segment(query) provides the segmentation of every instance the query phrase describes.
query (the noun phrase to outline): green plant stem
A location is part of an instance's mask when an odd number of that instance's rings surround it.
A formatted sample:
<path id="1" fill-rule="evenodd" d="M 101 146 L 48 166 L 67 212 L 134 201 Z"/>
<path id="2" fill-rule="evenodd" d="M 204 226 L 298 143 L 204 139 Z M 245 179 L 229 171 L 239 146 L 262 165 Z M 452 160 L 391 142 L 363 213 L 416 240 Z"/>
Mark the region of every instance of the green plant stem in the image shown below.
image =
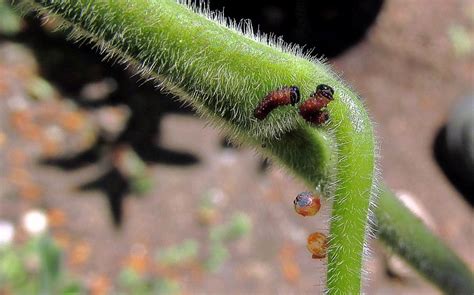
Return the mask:
<path id="1" fill-rule="evenodd" d="M 73 39 L 88 41 L 97 46 L 109 57 L 135 67 L 142 76 L 159 81 L 160 85 L 194 107 L 211 122 L 222 127 L 243 142 L 254 146 L 267 145 L 263 151 L 276 159 L 304 180 L 313 189 L 318 188 L 329 198 L 333 200 L 328 257 L 328 267 L 327 290 L 329 294 L 355 294 L 361 291 L 361 273 L 371 198 L 375 189 L 374 137 L 371 123 L 357 95 L 352 91 L 323 63 L 302 54 L 300 50 L 272 42 L 250 34 L 242 35 L 238 29 L 223 26 L 221 21 L 211 20 L 172 0 L 61 0 L 23 0 L 24 7 L 44 15 L 60 18 Z M 286 85 L 297 85 L 304 99 L 321 83 L 327 84 L 335 89 L 335 100 L 329 105 L 330 121 L 326 126 L 316 128 L 303 121 L 292 107 L 281 107 L 271 113 L 265 121 L 258 121 L 253 118 L 253 111 L 263 97 L 270 91 Z"/>
<path id="2" fill-rule="evenodd" d="M 242 35 L 239 31 L 230 29 L 195 12 L 187 6 L 171 1 L 126 0 L 108 1 L 37 0 L 25 2 L 58 15 L 67 23 L 74 24 L 71 35 L 79 39 L 84 38 L 98 45 L 114 57 L 138 67 L 142 74 L 160 81 L 165 88 L 193 104 L 199 112 L 215 122 L 221 122 L 237 136 L 247 134 L 267 144 L 267 149 L 285 159 L 290 166 L 297 166 L 306 161 L 304 174 L 310 177 L 312 187 L 320 186 L 334 201 L 328 255 L 328 292 L 332 294 L 358 293 L 361 289 L 361 272 L 374 170 L 374 143 L 371 123 L 358 97 L 351 91 L 321 62 L 300 55 L 294 50 L 281 46 L 259 42 L 256 37 Z M 326 128 L 319 129 L 310 126 L 299 117 L 295 109 L 279 110 L 271 114 L 267 120 L 260 122 L 253 117 L 253 110 L 266 93 L 285 85 L 297 85 L 305 98 L 322 82 L 335 89 L 334 102 L 328 107 L 331 118 Z M 287 136 L 296 137 L 296 141 L 306 138 L 324 145 L 331 137 L 334 145 L 330 154 L 334 161 L 322 162 L 317 154 L 307 155 L 312 149 L 303 146 L 300 150 L 289 148 L 288 142 L 278 139 Z"/>
<path id="3" fill-rule="evenodd" d="M 442 290 L 448 294 L 474 294 L 474 281 L 472 272 L 468 268 L 451 250 L 426 228 L 420 219 L 416 217 L 387 189 L 383 188 L 381 192 L 377 207 L 375 211 L 377 217 L 378 229 L 378 236 L 388 247 L 407 261 L 420 273 L 429 280 L 436 284 Z"/>

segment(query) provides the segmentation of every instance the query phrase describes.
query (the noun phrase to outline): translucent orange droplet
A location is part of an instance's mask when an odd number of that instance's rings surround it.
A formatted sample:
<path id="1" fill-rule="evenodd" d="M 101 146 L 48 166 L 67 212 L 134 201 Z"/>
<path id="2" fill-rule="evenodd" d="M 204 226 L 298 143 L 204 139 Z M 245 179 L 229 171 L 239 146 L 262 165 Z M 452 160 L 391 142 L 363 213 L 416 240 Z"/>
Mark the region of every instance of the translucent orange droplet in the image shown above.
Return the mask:
<path id="1" fill-rule="evenodd" d="M 312 258 L 315 259 L 321 259 L 326 257 L 328 244 L 326 235 L 323 234 L 319 232 L 315 232 L 311 234 L 310 234 L 307 239 L 307 246 L 308 250 L 312 253 Z"/>
<path id="2" fill-rule="evenodd" d="M 320 197 L 316 195 L 314 195 L 310 192 L 303 192 L 299 194 L 298 194 L 294 201 L 294 205 L 295 211 L 299 214 L 303 216 L 313 216 L 319 212 L 321 205 Z"/>

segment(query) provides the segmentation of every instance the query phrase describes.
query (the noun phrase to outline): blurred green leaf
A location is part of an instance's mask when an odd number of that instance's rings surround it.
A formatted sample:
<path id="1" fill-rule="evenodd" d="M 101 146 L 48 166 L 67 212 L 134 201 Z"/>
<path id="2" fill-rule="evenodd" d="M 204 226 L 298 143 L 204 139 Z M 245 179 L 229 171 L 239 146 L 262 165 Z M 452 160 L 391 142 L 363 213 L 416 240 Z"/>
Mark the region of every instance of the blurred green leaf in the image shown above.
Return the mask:
<path id="1" fill-rule="evenodd" d="M 153 287 L 152 282 L 138 273 L 134 270 L 130 268 L 125 268 L 120 272 L 118 280 L 119 284 L 120 290 L 125 292 L 125 294 L 133 294 L 142 295 L 152 294 Z"/>
<path id="2" fill-rule="evenodd" d="M 252 223 L 250 218 L 246 214 L 242 213 L 236 213 L 229 222 L 219 226 L 212 228 L 210 232 L 210 239 L 213 241 L 230 241 L 235 240 L 250 233 L 252 227 Z"/>
<path id="3" fill-rule="evenodd" d="M 209 254 L 208 258 L 205 260 L 204 265 L 207 270 L 211 272 L 215 272 L 220 269 L 220 268 L 223 264 L 228 258 L 229 256 L 229 252 L 225 246 L 219 241 L 213 241 L 210 247 Z"/>
<path id="4" fill-rule="evenodd" d="M 0 0 L 0 33 L 6 35 L 13 35 L 19 33 L 21 29 L 21 23 L 22 21 L 19 15 L 13 10 L 11 6 L 7 4 L 4 0 Z"/>
<path id="5" fill-rule="evenodd" d="M 32 237 L 24 245 L 13 245 L 0 249 L 0 294 L 7 293 L 12 294 L 83 294 L 83 288 L 79 283 L 68 278 L 67 270 L 62 267 L 62 252 L 49 236 Z"/>
<path id="6" fill-rule="evenodd" d="M 54 87 L 46 80 L 41 77 L 37 76 L 33 78 L 28 80 L 27 83 L 26 87 L 29 95 L 33 98 L 42 101 L 46 101 L 51 100 L 55 97 L 56 93 Z"/>
<path id="7" fill-rule="evenodd" d="M 145 173 L 144 174 L 139 176 L 131 178 L 131 183 L 132 191 L 140 195 L 144 194 L 150 191 L 153 187 L 153 179 Z"/>
<path id="8" fill-rule="evenodd" d="M 23 284 L 27 279 L 27 273 L 25 268 L 19 255 L 14 251 L 13 247 L 9 246 L 0 250 L 0 291 L 3 290 L 1 287 L 8 286 L 11 288 Z"/>
<path id="9" fill-rule="evenodd" d="M 82 286 L 77 282 L 69 282 L 65 284 L 65 285 L 62 289 L 61 294 L 68 295 L 75 295 L 84 294 L 84 292 Z"/>
<path id="10" fill-rule="evenodd" d="M 159 251 L 156 256 L 158 262 L 164 265 L 168 266 L 172 266 L 177 265 L 188 262 L 196 258 L 199 249 L 199 245 L 197 241 L 189 239 L 178 245 Z"/>
<path id="11" fill-rule="evenodd" d="M 164 278 L 162 279 L 158 279 L 158 280 L 155 285 L 153 294 L 162 295 L 169 295 L 180 294 L 181 292 L 181 288 L 180 284 L 176 281 L 170 279 Z"/>
<path id="12" fill-rule="evenodd" d="M 471 34 L 469 34 L 463 26 L 459 25 L 452 25 L 449 29 L 449 36 L 453 46 L 455 52 L 458 56 L 462 56 L 467 55 L 473 52 L 474 48 L 474 42 Z"/>
<path id="13" fill-rule="evenodd" d="M 42 293 L 46 294 L 57 293 L 54 291 L 58 290 L 61 267 L 61 253 L 60 249 L 56 246 L 49 236 L 44 235 L 37 238 L 35 243 L 40 259 L 41 263 L 40 270 L 40 286 Z"/>

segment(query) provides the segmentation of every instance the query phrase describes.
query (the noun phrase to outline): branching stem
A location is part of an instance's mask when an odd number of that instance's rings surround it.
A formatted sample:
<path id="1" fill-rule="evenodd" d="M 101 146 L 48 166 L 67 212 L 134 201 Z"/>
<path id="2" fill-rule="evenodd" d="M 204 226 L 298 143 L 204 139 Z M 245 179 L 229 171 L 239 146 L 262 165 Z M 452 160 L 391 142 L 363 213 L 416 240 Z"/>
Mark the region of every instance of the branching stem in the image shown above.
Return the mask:
<path id="1" fill-rule="evenodd" d="M 371 122 L 358 96 L 324 63 L 303 53 L 298 47 L 283 44 L 280 40 L 254 35 L 248 22 L 236 24 L 225 19 L 222 15 L 209 12 L 205 6 L 192 8 L 188 5 L 170 0 L 21 0 L 19 4 L 46 17 L 53 16 L 60 20 L 72 39 L 89 42 L 96 46 L 109 58 L 134 67 L 145 78 L 152 78 L 164 89 L 173 93 L 182 100 L 194 106 L 199 113 L 243 142 L 258 147 L 265 143 L 263 151 L 273 157 L 300 177 L 313 189 L 317 187 L 329 198 L 333 200 L 328 257 L 327 293 L 332 294 L 357 294 L 361 292 L 362 266 L 373 194 L 376 189 L 375 172 L 375 142 Z M 303 99 L 307 98 L 319 84 L 328 84 L 335 90 L 334 99 L 328 107 L 330 118 L 328 124 L 322 127 L 311 126 L 298 115 L 296 108 L 288 106 L 277 108 L 262 122 L 253 117 L 253 110 L 268 92 L 283 86 L 295 85 L 299 87 Z"/>

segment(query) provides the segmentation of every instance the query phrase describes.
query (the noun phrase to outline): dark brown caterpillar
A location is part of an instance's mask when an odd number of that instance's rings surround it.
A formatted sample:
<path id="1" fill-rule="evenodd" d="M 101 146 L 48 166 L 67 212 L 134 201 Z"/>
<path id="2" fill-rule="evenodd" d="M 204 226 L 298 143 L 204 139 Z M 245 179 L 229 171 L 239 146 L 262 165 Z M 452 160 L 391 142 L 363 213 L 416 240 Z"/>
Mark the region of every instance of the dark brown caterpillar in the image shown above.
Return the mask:
<path id="1" fill-rule="evenodd" d="M 307 121 L 313 124 L 320 125 L 325 123 L 329 118 L 329 114 L 324 110 L 327 106 L 333 99 L 334 90 L 330 86 L 323 84 L 317 85 L 317 87 L 315 92 L 305 101 L 299 106 L 299 112 L 302 117 Z"/>
<path id="2" fill-rule="evenodd" d="M 299 88 L 295 86 L 287 86 L 270 92 L 266 95 L 254 111 L 254 116 L 259 120 L 265 119 L 272 110 L 280 106 L 289 105 L 289 104 L 294 105 L 300 101 L 300 95 Z"/>

